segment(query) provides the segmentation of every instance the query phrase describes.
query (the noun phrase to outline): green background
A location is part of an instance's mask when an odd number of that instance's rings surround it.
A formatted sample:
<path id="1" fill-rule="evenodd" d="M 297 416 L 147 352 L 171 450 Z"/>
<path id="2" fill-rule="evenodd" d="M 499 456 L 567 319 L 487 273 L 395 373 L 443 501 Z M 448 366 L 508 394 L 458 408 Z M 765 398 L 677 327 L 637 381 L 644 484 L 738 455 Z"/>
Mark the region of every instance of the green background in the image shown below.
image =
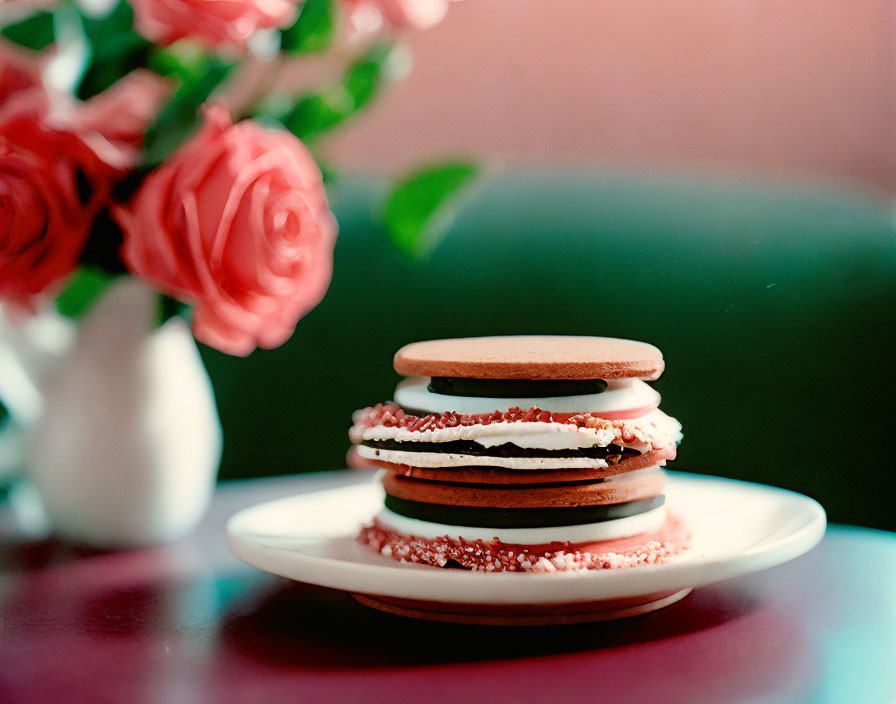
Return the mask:
<path id="1" fill-rule="evenodd" d="M 445 240 L 429 257 L 413 261 L 391 246 L 376 219 L 385 184 L 355 181 L 338 185 L 331 197 L 341 225 L 333 282 L 325 300 L 302 321 L 285 346 L 240 360 L 202 349 L 216 391 L 225 437 L 222 479 L 343 468 L 351 411 L 389 398 L 398 379 L 391 367 L 392 353 L 408 341 L 441 337 L 526 333 L 605 335 L 645 340 L 662 348 L 667 370 L 655 386 L 663 395 L 662 409 L 682 421 L 685 437 L 674 469 L 740 478 L 798 490 L 821 501 L 833 521 L 896 529 L 892 504 L 894 415 L 891 403 L 896 321 L 896 232 L 886 204 L 833 188 L 715 180 L 691 174 L 501 174 L 470 197 Z"/>

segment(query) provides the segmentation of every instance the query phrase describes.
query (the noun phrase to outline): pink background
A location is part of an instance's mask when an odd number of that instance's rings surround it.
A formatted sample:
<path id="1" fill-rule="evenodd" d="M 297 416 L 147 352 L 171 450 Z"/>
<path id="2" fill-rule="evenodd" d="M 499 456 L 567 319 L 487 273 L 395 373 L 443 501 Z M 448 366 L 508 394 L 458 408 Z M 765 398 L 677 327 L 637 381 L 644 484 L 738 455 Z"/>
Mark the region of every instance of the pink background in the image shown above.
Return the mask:
<path id="1" fill-rule="evenodd" d="M 513 166 L 552 163 L 599 166 L 623 163 L 678 166 L 682 164 L 806 174 L 850 181 L 891 193 L 896 191 L 896 4 L 889 0 L 686 0 L 642 2 L 615 0 L 466 0 L 454 4 L 444 24 L 410 39 L 415 60 L 414 72 L 360 121 L 336 136 L 330 148 L 347 164 L 379 170 L 407 167 L 423 156 L 457 153 L 490 154 Z"/>

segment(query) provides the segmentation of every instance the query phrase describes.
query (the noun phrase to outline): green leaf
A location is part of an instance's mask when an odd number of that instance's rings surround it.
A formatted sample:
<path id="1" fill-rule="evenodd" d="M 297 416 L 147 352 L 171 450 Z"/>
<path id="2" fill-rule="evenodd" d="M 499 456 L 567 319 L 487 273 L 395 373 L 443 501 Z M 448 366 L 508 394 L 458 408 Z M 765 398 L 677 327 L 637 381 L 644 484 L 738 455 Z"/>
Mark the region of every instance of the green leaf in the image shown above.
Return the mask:
<path id="1" fill-rule="evenodd" d="M 92 17 L 82 12 L 81 16 L 84 32 L 91 50 L 90 58 L 77 92 L 79 98 L 86 99 L 100 93 L 136 68 L 145 65 L 152 45 L 133 30 L 133 10 L 125 0 L 121 0 L 110 13 L 100 18 Z"/>
<path id="2" fill-rule="evenodd" d="M 172 318 L 178 316 L 189 318 L 191 309 L 189 305 L 166 295 L 159 293 L 158 298 L 156 316 L 156 326 L 159 327 Z"/>
<path id="3" fill-rule="evenodd" d="M 340 175 L 336 168 L 325 162 L 315 155 L 315 159 L 321 172 L 323 182 L 325 186 L 330 186 L 339 182 Z"/>
<path id="4" fill-rule="evenodd" d="M 164 47 L 154 46 L 147 59 L 147 68 L 165 77 L 174 78 L 183 83 L 194 83 L 202 79 L 204 74 L 214 65 L 227 66 L 231 68 L 235 66 L 240 57 L 230 55 L 230 63 L 222 56 L 210 51 L 202 45 L 190 40 L 181 40 Z"/>
<path id="5" fill-rule="evenodd" d="M 208 58 L 207 54 L 200 46 L 187 42 L 178 42 L 166 47 L 153 49 L 148 58 L 148 68 L 163 76 L 176 78 L 183 82 L 189 82 L 197 80 L 206 69 Z"/>
<path id="6" fill-rule="evenodd" d="M 461 191 L 470 187 L 480 172 L 479 166 L 470 162 L 454 162 L 424 168 L 415 172 L 397 184 L 387 201 L 384 214 L 384 221 L 389 235 L 395 245 L 406 254 L 419 257 L 432 251 L 453 223 L 453 204 Z"/>
<path id="7" fill-rule="evenodd" d="M 373 99 L 381 86 L 392 48 L 379 44 L 370 49 L 349 67 L 340 83 L 324 92 L 308 94 L 301 97 L 292 109 L 282 119 L 283 124 L 303 141 L 310 141 L 322 133 L 328 131 L 359 111 Z"/>
<path id="8" fill-rule="evenodd" d="M 53 13 L 40 11 L 20 21 L 6 26 L 0 29 L 0 34 L 11 42 L 31 50 L 41 51 L 54 42 L 55 36 Z"/>
<path id="9" fill-rule="evenodd" d="M 74 319 L 80 318 L 112 281 L 114 277 L 99 269 L 92 267 L 87 268 L 83 267 L 78 269 L 70 280 L 68 285 L 57 297 L 55 301 L 57 309 L 62 315 Z"/>
<path id="10" fill-rule="evenodd" d="M 335 23 L 335 10 L 333 0 L 305 0 L 300 9 L 295 23 L 281 32 L 281 49 L 292 54 L 297 54 L 321 52 L 327 49 L 331 43 L 334 33 Z"/>
<path id="11" fill-rule="evenodd" d="M 148 130 L 144 138 L 145 154 L 142 167 L 153 167 L 157 165 L 194 132 L 198 125 L 198 109 L 216 87 L 225 79 L 236 64 L 209 55 L 204 58 L 203 67 L 193 79 L 184 81 L 168 103 Z"/>
<path id="12" fill-rule="evenodd" d="M 111 37 L 93 47 L 91 58 L 77 91 L 78 97 L 84 100 L 100 93 L 138 67 L 144 66 L 151 44 L 135 33 Z"/>
<path id="13" fill-rule="evenodd" d="M 392 47 L 385 45 L 374 45 L 361 58 L 352 65 L 346 75 L 344 84 L 346 92 L 350 95 L 355 105 L 356 111 L 363 107 L 376 95 L 384 77 L 385 71 L 392 54 Z"/>

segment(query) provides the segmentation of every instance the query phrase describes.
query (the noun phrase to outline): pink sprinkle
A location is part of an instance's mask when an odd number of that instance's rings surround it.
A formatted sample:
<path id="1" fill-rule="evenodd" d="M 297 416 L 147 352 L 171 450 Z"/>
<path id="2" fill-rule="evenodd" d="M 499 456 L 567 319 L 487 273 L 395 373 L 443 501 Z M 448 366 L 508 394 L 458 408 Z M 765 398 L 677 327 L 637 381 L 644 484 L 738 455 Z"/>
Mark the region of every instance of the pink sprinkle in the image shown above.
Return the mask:
<path id="1" fill-rule="evenodd" d="M 385 555 L 404 561 L 411 561 L 441 567 L 452 566 L 477 571 L 485 570 L 499 572 L 533 571 L 547 572 L 618 568 L 663 563 L 687 548 L 686 536 L 676 536 L 676 540 L 660 541 L 652 539 L 622 550 L 612 551 L 612 540 L 603 544 L 610 549 L 605 552 L 579 551 L 568 544 L 560 543 L 544 546 L 543 550 L 531 550 L 523 546 L 510 546 L 497 541 L 487 543 L 481 540 L 467 541 L 462 538 L 454 539 L 444 536 L 433 540 L 405 536 L 373 524 L 362 529 L 358 541 Z M 600 548 L 601 542 L 588 545 L 589 550 Z"/>

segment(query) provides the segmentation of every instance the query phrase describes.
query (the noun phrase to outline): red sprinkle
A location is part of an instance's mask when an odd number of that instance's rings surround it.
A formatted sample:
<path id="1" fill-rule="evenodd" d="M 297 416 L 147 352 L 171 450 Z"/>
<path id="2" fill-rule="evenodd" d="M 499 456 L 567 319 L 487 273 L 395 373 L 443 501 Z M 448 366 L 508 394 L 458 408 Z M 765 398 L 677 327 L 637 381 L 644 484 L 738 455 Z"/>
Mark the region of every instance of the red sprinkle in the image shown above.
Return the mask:
<path id="1" fill-rule="evenodd" d="M 509 545 L 500 542 L 468 541 L 462 538 L 454 539 L 447 537 L 428 539 L 402 535 L 374 524 L 363 528 L 358 538 L 360 542 L 381 553 L 401 562 L 423 564 L 440 567 L 454 566 L 476 571 L 499 572 L 547 572 L 618 568 L 662 563 L 686 549 L 689 539 L 687 531 L 680 527 L 674 539 L 645 540 L 621 550 L 611 550 L 608 540 L 607 548 L 599 552 L 602 543 L 592 543 L 585 546 L 575 546 L 568 543 L 553 543 L 540 548 Z"/>
<path id="2" fill-rule="evenodd" d="M 535 407 L 525 410 L 518 407 L 512 407 L 505 411 L 479 414 L 459 414 L 455 412 L 417 416 L 408 414 L 396 403 L 385 403 L 361 410 L 354 426 L 362 428 L 378 426 L 406 428 L 411 431 L 418 431 L 449 428 L 460 426 L 467 427 L 472 425 L 522 421 L 529 422 L 551 422 L 571 424 L 580 427 L 594 427 L 597 422 L 610 422 L 621 427 L 624 419 L 602 418 L 599 413 L 552 413 Z M 635 442 L 638 437 L 623 430 L 622 437 L 627 442 Z M 651 409 L 644 409 L 645 414 Z"/>

